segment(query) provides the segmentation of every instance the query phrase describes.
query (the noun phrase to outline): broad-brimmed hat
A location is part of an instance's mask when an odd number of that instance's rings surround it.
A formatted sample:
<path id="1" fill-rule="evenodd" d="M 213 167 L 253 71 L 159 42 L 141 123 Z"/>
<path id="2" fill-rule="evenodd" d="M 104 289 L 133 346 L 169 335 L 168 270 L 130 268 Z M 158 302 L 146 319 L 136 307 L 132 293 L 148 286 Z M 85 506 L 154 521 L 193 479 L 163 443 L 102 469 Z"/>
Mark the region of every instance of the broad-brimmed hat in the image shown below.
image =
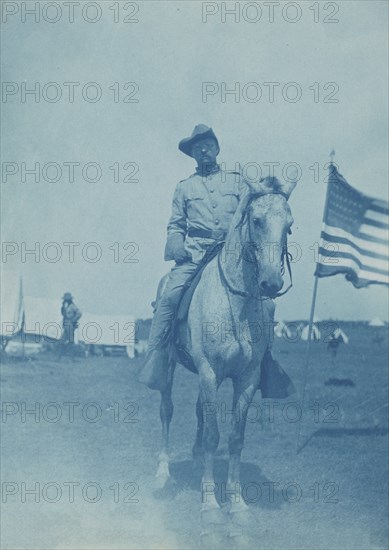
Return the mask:
<path id="1" fill-rule="evenodd" d="M 63 296 L 62 298 L 64 301 L 69 300 L 73 300 L 73 297 L 70 292 L 66 292 Z"/>
<path id="2" fill-rule="evenodd" d="M 194 143 L 200 139 L 213 138 L 216 142 L 219 148 L 218 140 L 215 134 L 211 128 L 203 124 L 199 124 L 195 126 L 195 127 L 190 137 L 182 139 L 179 143 L 179 150 L 191 157 L 192 157 L 191 149 Z"/>

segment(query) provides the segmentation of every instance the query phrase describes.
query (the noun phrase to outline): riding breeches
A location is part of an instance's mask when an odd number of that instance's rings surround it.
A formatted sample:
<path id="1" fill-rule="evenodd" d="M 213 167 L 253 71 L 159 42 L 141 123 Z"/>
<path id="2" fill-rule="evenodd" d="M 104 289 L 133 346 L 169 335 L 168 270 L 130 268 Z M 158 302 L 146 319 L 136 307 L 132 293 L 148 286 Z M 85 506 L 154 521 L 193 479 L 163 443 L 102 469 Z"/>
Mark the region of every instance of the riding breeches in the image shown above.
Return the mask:
<path id="1" fill-rule="evenodd" d="M 180 265 L 175 265 L 170 272 L 168 281 L 162 296 L 157 306 L 152 323 L 149 337 L 148 348 L 149 351 L 163 347 L 167 340 L 176 307 L 179 301 L 183 288 L 185 284 L 198 267 L 198 264 L 191 262 L 187 262 Z"/>
<path id="2" fill-rule="evenodd" d="M 63 330 L 62 335 L 59 342 L 61 344 L 74 344 L 75 340 L 75 327 L 73 322 L 70 322 L 65 320 L 63 323 Z"/>

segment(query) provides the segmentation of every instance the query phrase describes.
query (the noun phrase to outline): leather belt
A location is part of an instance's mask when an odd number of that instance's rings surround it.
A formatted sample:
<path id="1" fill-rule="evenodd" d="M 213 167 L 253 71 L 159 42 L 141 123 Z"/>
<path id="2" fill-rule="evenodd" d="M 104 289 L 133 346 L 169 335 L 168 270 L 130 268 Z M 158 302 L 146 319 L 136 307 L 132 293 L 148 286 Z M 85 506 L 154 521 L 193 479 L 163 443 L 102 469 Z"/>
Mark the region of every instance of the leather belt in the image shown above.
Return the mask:
<path id="1" fill-rule="evenodd" d="M 222 230 L 208 230 L 202 229 L 190 228 L 188 231 L 188 235 L 189 237 L 210 239 L 218 241 L 219 240 L 224 240 L 226 236 L 227 232 Z"/>

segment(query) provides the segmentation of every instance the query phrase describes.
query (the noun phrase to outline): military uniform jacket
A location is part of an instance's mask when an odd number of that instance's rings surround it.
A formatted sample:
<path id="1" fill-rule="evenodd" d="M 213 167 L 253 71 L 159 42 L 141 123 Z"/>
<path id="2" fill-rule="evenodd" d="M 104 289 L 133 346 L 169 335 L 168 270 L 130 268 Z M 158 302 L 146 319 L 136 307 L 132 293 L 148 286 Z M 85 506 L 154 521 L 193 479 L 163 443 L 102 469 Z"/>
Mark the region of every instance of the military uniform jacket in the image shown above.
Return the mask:
<path id="1" fill-rule="evenodd" d="M 218 169 L 206 176 L 196 173 L 178 183 L 173 196 L 172 213 L 167 228 L 168 240 L 171 235 L 178 233 L 184 237 L 186 250 L 191 256 L 193 262 L 197 263 L 202 259 L 207 248 L 218 240 L 223 239 L 230 226 L 232 218 L 237 208 L 241 196 L 247 184 L 241 174 L 237 172 L 229 172 Z M 211 232 L 208 237 L 191 236 L 192 230 L 202 230 L 206 232 Z M 169 253 L 165 251 L 165 261 L 174 259 Z"/>
<path id="2" fill-rule="evenodd" d="M 62 306 L 61 311 L 63 318 L 63 324 L 76 324 L 79 319 L 80 319 L 82 315 L 81 312 L 73 302 L 69 303 L 70 304 L 64 303 Z"/>

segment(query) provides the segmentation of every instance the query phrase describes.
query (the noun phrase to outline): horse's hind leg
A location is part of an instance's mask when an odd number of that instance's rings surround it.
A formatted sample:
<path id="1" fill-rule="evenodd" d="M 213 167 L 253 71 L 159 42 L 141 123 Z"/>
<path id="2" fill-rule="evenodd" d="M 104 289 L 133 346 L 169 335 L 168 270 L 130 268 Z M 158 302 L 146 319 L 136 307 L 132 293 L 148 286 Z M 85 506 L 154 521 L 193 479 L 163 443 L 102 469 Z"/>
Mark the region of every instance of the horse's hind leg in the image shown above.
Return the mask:
<path id="1" fill-rule="evenodd" d="M 196 405 L 197 429 L 195 442 L 192 449 L 192 454 L 194 458 L 203 457 L 204 455 L 204 451 L 202 441 L 203 443 L 204 422 L 203 411 L 203 407 L 201 397 L 199 393 Z"/>
<path id="2" fill-rule="evenodd" d="M 157 488 L 163 488 L 170 477 L 169 462 L 169 430 L 174 408 L 171 395 L 172 391 L 173 376 L 175 368 L 175 362 L 172 361 L 169 365 L 168 381 L 165 390 L 161 393 L 160 416 L 162 427 L 162 442 L 161 449 L 158 460 L 158 467 L 156 477 L 156 484 Z"/>

